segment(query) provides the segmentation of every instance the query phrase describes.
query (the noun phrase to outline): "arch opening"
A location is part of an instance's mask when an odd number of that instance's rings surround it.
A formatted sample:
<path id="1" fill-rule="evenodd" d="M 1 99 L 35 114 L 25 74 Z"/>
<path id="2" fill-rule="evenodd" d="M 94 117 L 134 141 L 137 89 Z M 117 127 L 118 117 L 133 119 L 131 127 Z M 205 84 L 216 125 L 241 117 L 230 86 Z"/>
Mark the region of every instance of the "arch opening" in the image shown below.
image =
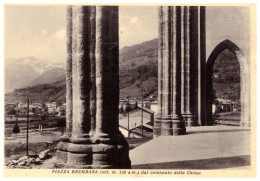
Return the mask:
<path id="1" fill-rule="evenodd" d="M 206 65 L 206 89 L 207 93 L 206 100 L 206 107 L 207 125 L 213 125 L 212 105 L 213 99 L 213 79 L 212 79 L 214 71 L 213 72 L 213 67 L 216 60 L 221 53 L 226 50 L 233 52 L 239 63 L 240 73 L 240 103 L 241 107 L 240 126 L 250 127 L 250 93 L 249 95 L 250 89 L 250 79 L 249 64 L 243 53 L 241 49 L 231 41 L 227 39 L 218 44 L 214 49 L 209 57 L 207 62 Z"/>

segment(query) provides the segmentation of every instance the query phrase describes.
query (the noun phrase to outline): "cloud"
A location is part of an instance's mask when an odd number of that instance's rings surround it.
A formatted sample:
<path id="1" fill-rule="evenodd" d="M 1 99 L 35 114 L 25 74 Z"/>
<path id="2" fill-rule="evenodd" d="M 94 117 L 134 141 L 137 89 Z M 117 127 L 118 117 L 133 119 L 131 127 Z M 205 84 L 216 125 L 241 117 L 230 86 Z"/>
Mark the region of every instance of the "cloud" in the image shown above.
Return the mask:
<path id="1" fill-rule="evenodd" d="M 45 29 L 44 28 L 41 32 L 42 35 L 47 35 L 47 30 Z"/>
<path id="2" fill-rule="evenodd" d="M 60 29 L 60 30 L 56 32 L 53 36 L 55 38 L 59 40 L 64 40 L 66 36 L 66 30 L 64 29 Z"/>
<path id="3" fill-rule="evenodd" d="M 129 24 L 134 24 L 138 22 L 139 18 L 138 17 L 134 17 L 130 19 Z"/>

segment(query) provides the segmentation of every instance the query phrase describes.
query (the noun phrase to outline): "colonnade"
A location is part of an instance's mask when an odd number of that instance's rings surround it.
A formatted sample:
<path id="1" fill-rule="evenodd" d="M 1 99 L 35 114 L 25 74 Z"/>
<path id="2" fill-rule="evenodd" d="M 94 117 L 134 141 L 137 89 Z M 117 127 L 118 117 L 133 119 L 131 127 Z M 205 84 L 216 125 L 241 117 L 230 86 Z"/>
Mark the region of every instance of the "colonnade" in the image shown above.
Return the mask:
<path id="1" fill-rule="evenodd" d="M 129 156 L 129 145 L 119 130 L 118 114 L 119 116 L 119 57 L 118 6 L 76 6 L 68 6 L 67 11 L 67 58 L 66 81 L 66 131 L 59 144 L 58 157 L 59 163 L 68 168 L 131 168 L 131 163 Z M 207 108 L 208 100 L 207 78 L 205 46 L 205 6 L 160 6 L 158 10 L 159 25 L 158 50 L 158 116 L 154 123 L 154 137 L 161 136 L 182 135 L 186 134 L 186 127 L 213 124 L 207 118 L 207 112 L 211 108 Z M 249 106 L 245 106 L 247 111 Z"/>

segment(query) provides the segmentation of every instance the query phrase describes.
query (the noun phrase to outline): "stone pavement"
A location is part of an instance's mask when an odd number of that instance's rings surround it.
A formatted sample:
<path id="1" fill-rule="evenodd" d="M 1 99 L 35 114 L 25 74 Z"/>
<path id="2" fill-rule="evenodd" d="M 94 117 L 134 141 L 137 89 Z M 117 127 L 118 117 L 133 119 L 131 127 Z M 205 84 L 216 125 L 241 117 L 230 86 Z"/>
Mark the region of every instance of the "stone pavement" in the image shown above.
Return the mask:
<path id="1" fill-rule="evenodd" d="M 161 136 L 146 143 L 130 151 L 130 157 L 132 164 L 132 169 L 224 169 L 246 169 L 250 168 L 250 130 L 245 128 L 229 126 L 203 126 L 201 127 L 187 127 L 187 135 L 179 136 Z"/>

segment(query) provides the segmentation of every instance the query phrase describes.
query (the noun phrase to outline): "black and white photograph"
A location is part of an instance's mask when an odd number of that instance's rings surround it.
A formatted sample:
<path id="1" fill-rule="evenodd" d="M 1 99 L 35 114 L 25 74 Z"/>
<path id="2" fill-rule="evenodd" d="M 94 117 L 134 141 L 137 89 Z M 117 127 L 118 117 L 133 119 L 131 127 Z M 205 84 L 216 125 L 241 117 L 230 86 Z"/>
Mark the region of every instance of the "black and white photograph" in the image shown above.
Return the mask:
<path id="1" fill-rule="evenodd" d="M 108 4 L 4 4 L 3 21 L 4 44 L 3 59 L 4 85 L 3 90 L 4 118 L 4 170 L 10 178 L 14 172 L 25 169 L 29 171 L 47 169 L 51 175 L 70 173 L 92 175 L 105 173 L 118 176 L 126 174 L 132 178 L 135 174 L 144 177 L 152 174 L 173 177 L 181 175 L 203 177 L 204 172 L 215 171 L 224 175 L 231 171 L 237 171 L 237 177 L 256 177 L 256 171 L 256 90 L 256 4 L 250 4 L 175 4 L 144 4 L 140 5 Z"/>

